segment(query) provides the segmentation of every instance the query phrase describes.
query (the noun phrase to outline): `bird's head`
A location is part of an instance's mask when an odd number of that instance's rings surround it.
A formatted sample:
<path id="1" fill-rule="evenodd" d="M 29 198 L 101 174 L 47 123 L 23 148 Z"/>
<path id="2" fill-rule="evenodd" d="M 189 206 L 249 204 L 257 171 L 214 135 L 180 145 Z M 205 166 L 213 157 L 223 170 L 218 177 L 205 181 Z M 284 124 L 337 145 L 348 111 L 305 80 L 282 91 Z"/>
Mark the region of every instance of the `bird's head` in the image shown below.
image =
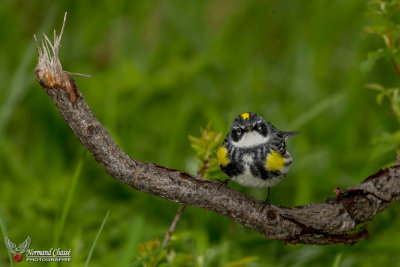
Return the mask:
<path id="1" fill-rule="evenodd" d="M 230 131 L 229 136 L 233 144 L 238 147 L 251 147 L 263 144 L 268 142 L 269 136 L 269 125 L 267 121 L 263 118 L 257 114 L 252 112 L 246 112 L 237 116 L 234 120 L 231 127 Z"/>

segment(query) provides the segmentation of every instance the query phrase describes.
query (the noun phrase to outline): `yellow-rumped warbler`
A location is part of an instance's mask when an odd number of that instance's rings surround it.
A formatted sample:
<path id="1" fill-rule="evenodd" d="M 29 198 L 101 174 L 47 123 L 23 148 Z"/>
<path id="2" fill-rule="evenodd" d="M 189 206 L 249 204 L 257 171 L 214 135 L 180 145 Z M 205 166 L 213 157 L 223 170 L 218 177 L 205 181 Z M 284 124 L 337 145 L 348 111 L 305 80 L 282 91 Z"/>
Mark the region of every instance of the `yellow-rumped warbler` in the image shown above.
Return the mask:
<path id="1" fill-rule="evenodd" d="M 298 132 L 284 132 L 277 129 L 270 123 L 256 113 L 251 112 L 247 112 L 241 114 L 235 118 L 229 131 L 222 145 L 218 148 L 217 155 L 218 162 L 222 170 L 229 178 L 226 182 L 231 179 L 241 185 L 249 187 L 268 187 L 268 196 L 265 203 L 269 203 L 270 187 L 276 185 L 287 173 L 292 162 L 292 157 L 286 149 L 286 141 L 290 138 L 298 134 Z"/>

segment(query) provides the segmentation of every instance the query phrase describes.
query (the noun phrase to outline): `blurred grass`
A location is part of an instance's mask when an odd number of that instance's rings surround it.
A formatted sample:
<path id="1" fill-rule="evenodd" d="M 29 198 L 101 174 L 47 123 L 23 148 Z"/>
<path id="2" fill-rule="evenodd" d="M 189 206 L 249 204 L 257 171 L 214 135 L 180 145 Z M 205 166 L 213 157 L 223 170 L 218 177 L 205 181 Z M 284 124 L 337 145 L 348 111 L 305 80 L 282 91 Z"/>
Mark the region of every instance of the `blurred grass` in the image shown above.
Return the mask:
<path id="1" fill-rule="evenodd" d="M 125 245 L 125 248 L 122 248 L 120 252 L 119 260 L 119 264 L 122 266 L 128 266 L 129 262 L 130 262 L 135 259 L 135 258 L 138 254 L 137 249 L 137 245 L 142 241 L 144 241 L 140 238 L 142 237 L 142 232 L 145 231 L 145 222 L 143 218 L 139 216 L 133 221 L 133 222 L 131 227 L 129 231 L 128 239 Z"/>
<path id="2" fill-rule="evenodd" d="M 56 249 L 58 247 L 61 234 L 63 232 L 67 217 L 70 210 L 71 205 L 74 198 L 75 193 L 78 181 L 81 174 L 84 158 L 84 154 L 79 160 L 74 174 L 72 178 L 72 181 L 71 186 L 68 192 L 66 200 L 64 206 L 62 210 L 62 213 L 57 226 L 55 228 L 54 241 L 53 245 Z"/>
<path id="3" fill-rule="evenodd" d="M 2 208 L 0 204 L 0 227 L 3 235 L 3 239 L 5 243 L 5 240 L 8 236 L 7 229 L 6 225 L 4 221 Z M 10 262 L 10 266 L 14 266 L 13 256 L 12 255 L 10 251 L 7 252 L 9 253 L 7 253 L 9 257 Z"/>
<path id="4" fill-rule="evenodd" d="M 149 254 L 143 257 L 142 257 L 134 262 L 126 266 L 132 267 L 134 266 L 138 266 L 140 265 L 152 257 L 156 255 L 162 251 L 164 249 L 170 246 L 168 243 L 167 245 L 166 245 L 155 250 Z M 125 266 L 124 264 L 123 266 Z"/>
<path id="5" fill-rule="evenodd" d="M 33 83 L 36 58 L 27 53 L 34 50 L 33 34 L 42 34 L 42 24 L 48 34 L 52 28 L 60 29 L 64 11 L 69 12 L 60 55 L 65 70 L 94 75 L 93 79 L 75 78 L 92 110 L 124 150 L 132 157 L 195 173 L 197 165 L 187 135 L 199 136 L 199 129 L 212 120 L 213 131 L 226 133 L 234 117 L 243 111 L 253 111 L 260 114 L 281 130 L 302 132 L 287 144 L 294 161 L 288 176 L 271 191 L 272 203 L 288 206 L 298 205 L 334 196 L 333 188 L 353 186 L 395 158 L 395 150 L 371 143 L 384 131 L 393 132 L 398 127 L 388 108 L 376 106 L 375 92 L 364 88 L 364 84 L 373 81 L 389 86 L 399 84 L 393 66 L 378 62 L 376 71 L 362 76 L 359 68 L 368 51 L 380 45 L 379 40 L 361 35 L 362 29 L 369 22 L 365 15 L 366 1 L 262 1 L 208 0 L 192 2 L 144 1 L 102 1 L 95 5 L 82 1 L 56 1 L 33 1 L 27 2 L 4 0 L 0 2 L 0 21 L 6 21 L 8 26 L 0 27 L 0 81 L 0 106 L 3 129 L 0 151 L 0 202 L 3 209 L 2 219 L 7 226 L 10 239 L 17 243 L 31 236 L 33 249 L 50 249 L 64 212 L 65 223 L 60 232 L 58 245 L 63 249 L 72 249 L 73 262 L 59 265 L 83 266 L 99 228 L 99 223 L 108 209 L 113 211 L 92 254 L 90 266 L 115 266 L 117 257 L 122 264 L 133 262 L 138 254 L 135 250 L 138 243 L 163 237 L 176 211 L 177 204 L 136 191 L 109 177 L 92 158 L 86 161 L 78 179 L 75 174 L 82 155 L 82 146 L 38 84 Z M 400 207 L 396 204 L 375 218 L 369 225 L 371 238 L 351 247 L 337 246 L 322 247 L 284 244 L 261 236 L 224 217 L 193 207 L 187 208 L 179 223 L 171 247 L 175 252 L 192 255 L 193 262 L 202 262 L 204 266 L 220 266 L 249 257 L 259 257 L 248 266 L 329 266 L 341 255 L 339 266 L 400 266 L 399 217 Z M 265 197 L 265 190 L 242 188 L 232 182 L 231 186 L 261 199 Z M 0 241 L 0 266 L 9 266 L 6 245 Z M 53 7 L 55 22 L 49 22 Z M 10 95 L 18 95 L 10 101 Z M 29 266 L 44 266 L 34 263 Z"/>
<path id="6" fill-rule="evenodd" d="M 89 253 L 85 262 L 85 263 L 84 267 L 87 267 L 89 264 L 94 250 L 97 244 L 97 242 L 99 238 L 105 224 L 109 216 L 110 212 L 111 211 L 107 211 L 107 212 L 98 231 L 96 236 L 90 249 Z"/>
<path id="7" fill-rule="evenodd" d="M 334 263 L 333 261 L 332 267 L 339 267 L 340 265 L 341 260 L 342 256 L 342 254 L 340 253 L 338 253 L 335 258 Z"/>
<path id="8" fill-rule="evenodd" d="M 2 137 L 4 128 L 16 107 L 18 102 L 21 98 L 30 84 L 35 80 L 31 73 L 33 73 L 28 68 L 33 60 L 36 56 L 36 51 L 35 47 L 31 44 L 27 44 L 27 46 L 24 50 L 24 53 L 20 62 L 11 79 L 9 84 L 3 84 L 4 89 L 3 90 L 8 93 L 5 98 L 1 106 L 0 113 L 0 147 L 3 140 L 4 140 L 3 135 Z M 48 31 L 50 27 L 54 20 L 56 12 L 54 5 L 53 7 L 49 9 L 47 14 L 39 30 L 41 32 Z"/>

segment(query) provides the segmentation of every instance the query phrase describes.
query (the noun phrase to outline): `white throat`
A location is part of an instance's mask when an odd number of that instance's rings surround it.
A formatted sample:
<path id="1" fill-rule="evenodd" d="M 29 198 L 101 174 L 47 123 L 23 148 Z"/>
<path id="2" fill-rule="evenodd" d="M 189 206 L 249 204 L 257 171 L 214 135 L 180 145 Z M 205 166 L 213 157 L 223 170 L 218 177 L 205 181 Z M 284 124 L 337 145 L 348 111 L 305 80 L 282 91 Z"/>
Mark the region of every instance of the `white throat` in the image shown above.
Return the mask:
<path id="1" fill-rule="evenodd" d="M 257 146 L 266 143 L 268 140 L 268 134 L 267 137 L 262 136 L 262 135 L 255 131 L 249 131 L 251 132 L 246 132 L 238 142 L 233 141 L 233 143 L 236 147 L 240 147 L 244 148 Z"/>

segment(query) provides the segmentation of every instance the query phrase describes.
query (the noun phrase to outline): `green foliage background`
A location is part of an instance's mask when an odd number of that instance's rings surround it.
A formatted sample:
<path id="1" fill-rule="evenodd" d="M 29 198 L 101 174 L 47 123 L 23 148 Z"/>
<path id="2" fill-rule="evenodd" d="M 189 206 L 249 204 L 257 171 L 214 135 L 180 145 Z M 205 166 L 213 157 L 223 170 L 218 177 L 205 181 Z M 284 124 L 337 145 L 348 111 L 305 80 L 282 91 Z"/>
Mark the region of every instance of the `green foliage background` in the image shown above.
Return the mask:
<path id="1" fill-rule="evenodd" d="M 288 147 L 294 159 L 289 175 L 272 190 L 272 203 L 289 206 L 322 201 L 328 197 L 334 197 L 333 188 L 353 186 L 383 166 L 395 161 L 396 153 L 392 143 L 373 142 L 383 134 L 398 131 L 398 122 L 391 112 L 389 101 L 384 100 L 381 107 L 376 104 L 376 92 L 365 88 L 365 83 L 376 82 L 388 87 L 398 86 L 399 80 L 392 65 L 384 60 L 377 61 L 372 72 L 364 74 L 359 70 L 368 53 L 382 46 L 381 38 L 363 34 L 363 29 L 372 23 L 366 14 L 367 2 L 362 0 L 340 1 L 307 0 L 267 1 L 254 0 L 154 1 L 23 1 L 1 0 L 0 8 L 0 219 L 7 228 L 10 239 L 20 245 L 28 235 L 32 238 L 31 248 L 42 250 L 58 247 L 72 250 L 73 262 L 59 265 L 83 266 L 108 209 L 110 214 L 93 249 L 89 266 L 125 266 L 139 258 L 138 245 L 157 238 L 162 239 L 177 209 L 177 204 L 133 190 L 106 175 L 103 170 L 84 149 L 34 78 L 33 70 L 36 63 L 33 35 L 60 29 L 64 11 L 69 12 L 60 54 L 64 70 L 94 75 L 92 79 L 76 78 L 77 83 L 93 111 L 122 148 L 132 157 L 195 173 L 198 165 L 187 135 L 200 136 L 200 129 L 212 121 L 212 129 L 225 135 L 234 117 L 245 111 L 258 112 L 281 130 L 302 132 L 288 143 Z M 369 223 L 370 239 L 349 247 L 340 245 L 324 246 L 286 245 L 282 242 L 265 239 L 261 235 L 217 214 L 189 206 L 183 214 L 169 248 L 168 258 L 194 266 L 217 266 L 242 261 L 246 266 L 400 266 L 400 207 L 396 203 Z M 265 198 L 265 190 L 242 188 L 231 182 L 232 187 L 261 199 Z M 8 266 L 10 262 L 5 244 L 0 241 L 0 266 Z M 47 264 L 21 262 L 18 266 L 43 266 Z M 257 257 L 251 263 L 244 263 L 248 257 Z"/>

